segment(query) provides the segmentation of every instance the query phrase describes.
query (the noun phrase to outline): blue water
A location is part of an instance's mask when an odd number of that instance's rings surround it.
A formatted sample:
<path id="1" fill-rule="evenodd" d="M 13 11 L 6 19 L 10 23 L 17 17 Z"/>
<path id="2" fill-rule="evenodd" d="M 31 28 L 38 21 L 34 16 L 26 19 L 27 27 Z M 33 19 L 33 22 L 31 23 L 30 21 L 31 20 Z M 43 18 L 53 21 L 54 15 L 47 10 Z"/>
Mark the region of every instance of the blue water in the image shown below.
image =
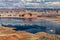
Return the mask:
<path id="1" fill-rule="evenodd" d="M 37 19 L 34 20 L 30 19 L 18 18 L 0 18 L 0 25 L 7 27 L 12 27 L 17 28 L 13 30 L 20 31 L 18 30 L 23 31 L 30 32 L 31 33 L 44 32 L 57 34 L 60 34 L 59 29 L 60 31 L 60 24 L 56 22 L 43 20 L 35 20 Z M 52 31 L 51 32 L 51 30 L 52 30 Z"/>

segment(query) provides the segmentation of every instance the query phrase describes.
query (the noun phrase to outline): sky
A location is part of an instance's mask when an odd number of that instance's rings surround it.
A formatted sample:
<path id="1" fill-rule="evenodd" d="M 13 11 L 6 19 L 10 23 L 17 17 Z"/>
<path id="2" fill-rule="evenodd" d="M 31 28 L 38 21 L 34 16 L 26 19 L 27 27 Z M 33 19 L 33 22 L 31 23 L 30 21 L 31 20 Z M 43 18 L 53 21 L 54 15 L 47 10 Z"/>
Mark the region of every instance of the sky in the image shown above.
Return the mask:
<path id="1" fill-rule="evenodd" d="M 0 8 L 11 8 L 9 9 L 16 8 L 60 8 L 60 0 L 0 0 Z"/>

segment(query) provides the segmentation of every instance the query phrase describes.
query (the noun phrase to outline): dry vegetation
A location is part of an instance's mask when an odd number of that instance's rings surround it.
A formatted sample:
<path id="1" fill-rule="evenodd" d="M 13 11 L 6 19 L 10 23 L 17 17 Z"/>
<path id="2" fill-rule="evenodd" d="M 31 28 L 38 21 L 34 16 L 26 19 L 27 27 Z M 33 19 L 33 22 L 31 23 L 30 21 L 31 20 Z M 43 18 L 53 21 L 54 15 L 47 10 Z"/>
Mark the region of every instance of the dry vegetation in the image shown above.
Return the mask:
<path id="1" fill-rule="evenodd" d="M 60 36 L 58 35 L 45 33 L 46 32 L 39 32 L 35 34 L 33 34 L 23 31 L 16 31 L 10 28 L 7 28 L 0 26 L 0 40 L 60 40 Z"/>

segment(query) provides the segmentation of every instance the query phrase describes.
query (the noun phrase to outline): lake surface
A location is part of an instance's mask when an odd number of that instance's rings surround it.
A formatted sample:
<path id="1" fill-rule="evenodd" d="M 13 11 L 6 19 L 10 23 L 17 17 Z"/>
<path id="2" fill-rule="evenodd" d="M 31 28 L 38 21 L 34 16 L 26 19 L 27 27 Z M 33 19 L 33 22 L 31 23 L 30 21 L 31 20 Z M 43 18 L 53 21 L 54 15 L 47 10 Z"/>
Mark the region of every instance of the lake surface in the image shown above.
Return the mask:
<path id="1" fill-rule="evenodd" d="M 22 31 L 26 31 L 31 33 L 44 32 L 57 34 L 60 34 L 59 29 L 60 31 L 60 24 L 56 22 L 52 21 L 41 20 L 31 19 L 18 18 L 0 18 L 0 25 L 7 27 L 12 27 L 17 28 L 13 30 L 19 31 L 18 30 Z"/>

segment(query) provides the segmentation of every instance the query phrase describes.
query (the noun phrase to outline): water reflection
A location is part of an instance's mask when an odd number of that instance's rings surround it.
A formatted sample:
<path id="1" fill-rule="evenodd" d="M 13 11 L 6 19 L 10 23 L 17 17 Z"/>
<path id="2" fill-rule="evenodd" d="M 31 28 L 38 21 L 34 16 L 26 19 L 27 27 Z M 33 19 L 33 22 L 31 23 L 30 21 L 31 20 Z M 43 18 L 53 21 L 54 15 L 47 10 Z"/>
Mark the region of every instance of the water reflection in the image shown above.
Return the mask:
<path id="1" fill-rule="evenodd" d="M 59 29 L 60 31 L 60 24 L 59 24 L 56 22 L 51 21 L 41 20 L 32 19 L 30 18 L 31 19 L 18 18 L 8 18 L 10 19 L 6 18 L 0 18 L 0 23 L 2 26 L 9 27 L 15 27 L 16 29 L 14 30 L 19 30 L 26 31 L 31 33 L 42 32 L 55 33 L 60 34 Z"/>
<path id="2" fill-rule="evenodd" d="M 30 22 L 34 20 L 35 19 L 29 18 L 28 19 L 24 19 L 23 22 Z"/>

